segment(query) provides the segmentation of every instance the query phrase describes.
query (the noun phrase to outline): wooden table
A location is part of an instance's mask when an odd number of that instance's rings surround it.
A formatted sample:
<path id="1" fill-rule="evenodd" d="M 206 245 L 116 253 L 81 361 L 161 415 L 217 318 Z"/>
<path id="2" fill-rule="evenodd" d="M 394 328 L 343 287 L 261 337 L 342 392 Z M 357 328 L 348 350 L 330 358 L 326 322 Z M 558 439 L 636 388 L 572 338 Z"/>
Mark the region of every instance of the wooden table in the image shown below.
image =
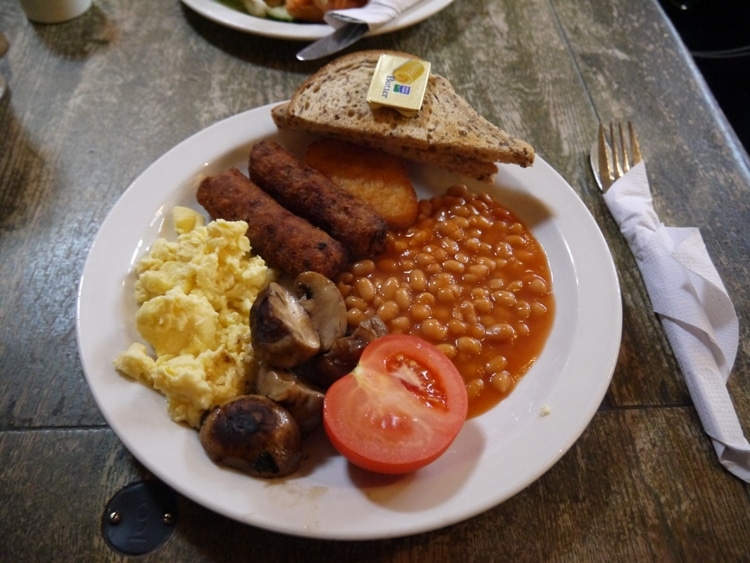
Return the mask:
<path id="1" fill-rule="evenodd" d="M 422 56 L 487 118 L 526 139 L 574 188 L 597 221 L 611 249 L 620 278 L 624 319 L 620 357 L 606 397 L 584 434 L 546 474 L 510 500 L 467 521 L 417 536 L 382 541 L 336 542 L 290 537 L 237 523 L 178 496 L 179 518 L 171 538 L 143 561 L 279 560 L 411 561 L 579 560 L 738 561 L 750 558 L 750 488 L 722 468 L 701 425 L 632 256 L 596 189 L 586 158 L 600 120 L 631 118 L 637 126 L 654 191 L 655 205 L 666 224 L 699 227 L 740 316 L 740 348 L 729 387 L 745 429 L 750 431 L 750 204 L 749 160 L 655 0 L 460 0 L 418 26 L 361 41 L 356 48 L 393 48 Z M 87 386 L 78 357 L 75 328 L 77 285 L 89 247 L 108 211 L 131 181 L 159 156 L 190 135 L 223 118 L 266 103 L 286 99 L 319 62 L 299 63 L 293 55 L 305 44 L 245 34 L 210 22 L 179 3 L 96 0 L 92 9 L 75 21 L 49 26 L 30 24 L 15 1 L 1 0 L 0 25 L 11 46 L 0 67 L 11 91 L 0 102 L 0 534 L 0 559 L 19 561 L 98 561 L 123 559 L 103 539 L 100 522 L 107 503 L 122 487 L 149 477 L 104 421 Z"/>

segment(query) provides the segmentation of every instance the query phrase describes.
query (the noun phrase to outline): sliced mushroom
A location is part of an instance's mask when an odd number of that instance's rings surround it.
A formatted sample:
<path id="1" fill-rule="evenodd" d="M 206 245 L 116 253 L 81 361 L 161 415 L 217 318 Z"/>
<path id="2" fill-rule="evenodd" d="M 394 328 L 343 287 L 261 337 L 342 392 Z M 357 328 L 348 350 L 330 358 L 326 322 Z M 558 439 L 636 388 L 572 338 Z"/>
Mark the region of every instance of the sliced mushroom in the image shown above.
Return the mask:
<path id="1" fill-rule="evenodd" d="M 373 316 L 360 323 L 351 335 L 336 339 L 330 350 L 315 357 L 298 368 L 299 373 L 306 379 L 326 389 L 337 380 L 350 372 L 355 368 L 364 349 L 369 343 L 378 338 L 384 336 L 388 333 L 387 327 L 379 317 Z"/>
<path id="2" fill-rule="evenodd" d="M 324 393 L 301 380 L 297 375 L 290 371 L 282 368 L 277 368 L 264 364 L 259 367 L 255 390 L 257 394 L 265 396 L 275 401 L 288 410 L 297 423 L 303 435 L 309 434 L 321 425 Z"/>
<path id="3" fill-rule="evenodd" d="M 313 357 L 320 350 L 320 339 L 309 315 L 294 295 L 276 282 L 271 282 L 259 293 L 251 308 L 250 315 L 251 340 L 257 359 L 282 367 L 293 367 Z"/>
<path id="4" fill-rule="evenodd" d="M 203 422 L 199 431 L 200 441 L 210 459 L 218 464 L 233 468 L 254 476 L 265 477 L 281 477 L 294 472 L 298 467 L 301 459 L 302 439 L 297 423 L 288 411 L 270 399 L 259 395 L 243 395 L 209 411 Z"/>
<path id="5" fill-rule="evenodd" d="M 347 310 L 342 295 L 334 283 L 326 277 L 316 272 L 309 271 L 300 273 L 295 280 L 295 291 L 303 308 L 307 311 L 318 334 L 321 342 L 320 348 L 322 352 L 329 350 L 335 340 L 345 335 L 347 326 L 346 314 Z"/>

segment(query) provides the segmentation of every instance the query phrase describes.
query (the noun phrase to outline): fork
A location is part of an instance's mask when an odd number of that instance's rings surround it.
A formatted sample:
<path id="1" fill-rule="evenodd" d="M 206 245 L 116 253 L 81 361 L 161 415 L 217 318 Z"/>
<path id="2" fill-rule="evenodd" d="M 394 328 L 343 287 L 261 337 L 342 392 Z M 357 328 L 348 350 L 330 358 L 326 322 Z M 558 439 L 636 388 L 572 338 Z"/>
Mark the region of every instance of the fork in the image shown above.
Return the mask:
<path id="1" fill-rule="evenodd" d="M 601 186 L 602 191 L 606 191 L 612 184 L 616 180 L 622 176 L 633 166 L 642 160 L 640 149 L 633 125 L 629 120 L 627 125 L 630 149 L 626 145 L 622 121 L 617 123 L 617 136 L 614 122 L 609 122 L 609 141 L 607 137 L 607 133 L 604 124 L 600 122 L 598 136 L 598 163 Z"/>

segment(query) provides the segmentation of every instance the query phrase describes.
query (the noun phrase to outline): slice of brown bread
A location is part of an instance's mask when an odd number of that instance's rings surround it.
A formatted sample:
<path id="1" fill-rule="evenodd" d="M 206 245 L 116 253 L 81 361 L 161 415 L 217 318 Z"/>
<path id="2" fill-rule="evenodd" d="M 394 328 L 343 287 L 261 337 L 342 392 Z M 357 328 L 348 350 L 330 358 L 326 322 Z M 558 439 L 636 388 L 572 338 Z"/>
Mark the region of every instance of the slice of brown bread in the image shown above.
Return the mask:
<path id="1" fill-rule="evenodd" d="M 483 182 L 489 182 L 498 171 L 496 164 L 492 162 L 486 162 L 429 150 L 424 150 L 396 143 L 391 139 L 364 138 L 358 131 L 336 133 L 327 135 L 329 136 L 383 151 L 398 157 L 413 161 L 438 167 L 453 173 L 476 179 Z M 281 129 L 295 129 L 286 119 L 286 111 L 289 103 L 285 102 L 272 108 L 271 112 L 275 124 Z M 306 130 L 305 126 L 300 128 Z"/>
<path id="2" fill-rule="evenodd" d="M 372 76 L 380 55 L 389 51 L 371 50 L 355 52 L 333 60 L 308 78 L 296 91 L 285 110 L 285 116 L 276 122 L 289 127 L 343 138 L 383 149 L 397 145 L 400 149 L 444 156 L 452 161 L 499 162 L 530 166 L 533 162 L 535 152 L 529 144 L 508 134 L 482 117 L 460 96 L 456 93 L 447 79 L 434 74 L 430 76 L 421 110 L 415 117 L 407 117 L 388 107 L 371 109 L 366 100 Z"/>

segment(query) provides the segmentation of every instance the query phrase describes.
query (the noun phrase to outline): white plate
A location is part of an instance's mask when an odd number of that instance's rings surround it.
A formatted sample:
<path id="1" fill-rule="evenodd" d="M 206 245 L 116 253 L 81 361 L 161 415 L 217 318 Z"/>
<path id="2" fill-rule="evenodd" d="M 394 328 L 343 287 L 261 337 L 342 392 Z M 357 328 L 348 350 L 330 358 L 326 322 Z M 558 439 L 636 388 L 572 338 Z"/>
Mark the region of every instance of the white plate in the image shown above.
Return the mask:
<path id="1" fill-rule="evenodd" d="M 133 266 L 158 236 L 172 236 L 170 216 L 175 204 L 201 209 L 194 198 L 197 178 L 236 166 L 246 173 L 249 147 L 261 138 L 274 138 L 298 152 L 311 138 L 301 134 L 276 130 L 268 105 L 218 122 L 174 147 L 137 178 L 109 213 L 95 239 L 83 271 L 78 298 L 77 325 L 79 349 L 85 375 L 104 417 L 131 453 L 160 478 L 185 496 L 223 515 L 251 525 L 295 535 L 336 539 L 370 539 L 402 536 L 439 528 L 468 518 L 501 503 L 537 479 L 567 451 L 592 419 L 610 382 L 619 350 L 622 316 L 619 287 L 611 255 L 594 220 L 573 190 L 541 157 L 531 169 L 502 165 L 496 183 L 485 187 L 530 226 L 549 256 L 556 299 L 556 318 L 543 353 L 509 398 L 482 416 L 469 420 L 448 452 L 427 468 L 406 477 L 375 476 L 348 466 L 321 435 L 306 448 L 309 456 L 296 476 L 278 481 L 256 479 L 216 466 L 204 454 L 195 431 L 171 422 L 160 394 L 117 373 L 112 367 L 113 358 L 139 337 L 134 327 Z M 456 179 L 425 167 L 413 166 L 413 180 L 421 196 L 442 192 Z"/>
<path id="2" fill-rule="evenodd" d="M 183 3 L 205 17 L 219 24 L 238 30 L 269 37 L 293 40 L 315 40 L 333 32 L 333 28 L 326 24 L 281 22 L 269 19 L 255 17 L 214 0 L 182 0 Z M 399 30 L 423 21 L 451 4 L 453 0 L 423 0 L 387 24 L 373 32 L 368 33 L 367 36 L 378 35 Z"/>

